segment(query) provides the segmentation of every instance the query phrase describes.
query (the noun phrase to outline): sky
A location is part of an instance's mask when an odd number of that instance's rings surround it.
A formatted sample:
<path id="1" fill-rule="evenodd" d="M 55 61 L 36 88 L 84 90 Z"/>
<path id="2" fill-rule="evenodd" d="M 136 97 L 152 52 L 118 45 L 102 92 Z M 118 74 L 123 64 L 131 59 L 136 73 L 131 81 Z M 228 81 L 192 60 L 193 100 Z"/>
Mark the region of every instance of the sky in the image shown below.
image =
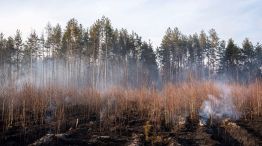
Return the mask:
<path id="1" fill-rule="evenodd" d="M 196 32 L 198 33 L 202 30 L 209 31 L 212 27 L 216 30 L 220 38 L 226 40 L 232 37 L 239 46 L 247 36 L 253 43 L 262 42 L 262 0 L 91 0 L 6 0 L 0 0 L 0 32 L 4 32 L 5 36 L 14 36 L 16 30 L 21 29 L 24 38 L 35 29 L 39 33 L 44 32 L 44 29 L 49 21 L 54 26 L 57 22 L 64 27 L 67 21 L 72 18 L 76 18 L 83 26 L 88 27 L 92 25 L 95 21 L 104 15 L 110 19 L 114 28 L 126 28 L 129 32 L 133 31 L 142 36 L 143 40 L 148 41 L 150 40 L 154 47 L 159 46 L 167 28 L 170 27 L 172 28 L 177 27 L 185 34 L 192 34 Z"/>

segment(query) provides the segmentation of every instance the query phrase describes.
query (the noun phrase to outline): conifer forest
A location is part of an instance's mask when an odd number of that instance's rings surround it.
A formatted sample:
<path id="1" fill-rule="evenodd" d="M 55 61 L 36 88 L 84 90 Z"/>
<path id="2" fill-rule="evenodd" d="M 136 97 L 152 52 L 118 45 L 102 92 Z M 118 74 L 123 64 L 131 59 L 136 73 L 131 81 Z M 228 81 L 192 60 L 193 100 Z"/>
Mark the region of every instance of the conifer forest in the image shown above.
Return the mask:
<path id="1" fill-rule="evenodd" d="M 193 146 L 227 146 L 255 146 L 262 145 L 262 44 L 246 37 L 241 43 L 236 43 L 233 38 L 224 40 L 215 29 L 199 30 L 192 34 L 184 33 L 177 27 L 167 27 L 158 46 L 153 45 L 152 41 L 145 39 L 133 30 L 113 26 L 114 22 L 104 15 L 88 26 L 83 24 L 75 18 L 71 18 L 64 24 L 47 23 L 43 30 L 32 30 L 29 35 L 24 34 L 22 30 L 14 30 L 14 35 L 7 35 L 0 32 L 0 145 L 6 146 L 27 145 L 31 146 L 90 145 L 102 146 L 107 145 L 141 146 L 146 145 Z"/>

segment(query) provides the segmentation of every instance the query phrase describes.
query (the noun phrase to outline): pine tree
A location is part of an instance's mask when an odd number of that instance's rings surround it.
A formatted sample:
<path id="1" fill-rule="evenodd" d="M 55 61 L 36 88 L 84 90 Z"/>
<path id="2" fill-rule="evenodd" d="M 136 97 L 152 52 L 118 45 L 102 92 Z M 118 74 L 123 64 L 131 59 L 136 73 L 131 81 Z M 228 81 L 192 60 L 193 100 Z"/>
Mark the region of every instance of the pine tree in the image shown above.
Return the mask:
<path id="1" fill-rule="evenodd" d="M 81 30 L 80 25 L 79 25 L 77 20 L 73 18 L 68 21 L 67 24 L 65 31 L 63 35 L 62 42 L 62 54 L 66 55 L 64 56 L 69 56 L 80 55 L 81 51 L 81 45 L 80 47 L 81 37 Z"/>
<path id="2" fill-rule="evenodd" d="M 191 67 L 198 65 L 199 65 L 198 58 L 198 54 L 197 54 L 199 50 L 200 46 L 198 36 L 196 33 L 192 36 L 190 36 L 188 42 L 189 40 L 189 45 L 190 43 L 188 50 L 189 56 L 188 60 L 189 58 L 189 63 Z"/>
<path id="3" fill-rule="evenodd" d="M 241 52 L 242 56 L 241 54 L 241 62 L 242 68 L 241 66 L 242 73 L 242 77 L 243 75 L 244 79 L 248 81 L 251 80 L 251 76 L 255 74 L 254 71 L 255 64 L 254 63 L 254 58 L 255 60 L 254 56 L 255 54 L 253 45 L 249 40 L 247 37 L 243 42 Z"/>
<path id="4" fill-rule="evenodd" d="M 206 46 L 206 37 L 204 31 L 201 31 L 199 36 L 198 37 L 197 47 L 196 54 L 196 62 L 198 66 L 198 67 L 203 68 L 204 58 L 203 53 L 204 55 L 204 50 Z"/>
<path id="5" fill-rule="evenodd" d="M 258 43 L 257 44 L 255 48 L 255 63 L 256 77 L 262 79 L 262 45 Z"/>
<path id="6" fill-rule="evenodd" d="M 15 46 L 14 46 L 16 54 L 15 57 L 16 55 L 16 60 L 17 68 L 18 70 L 18 63 L 19 63 L 21 59 L 21 55 L 23 43 L 21 34 L 20 30 L 17 30 L 15 36 L 14 41 L 15 45 L 14 43 Z"/>
<path id="7" fill-rule="evenodd" d="M 218 64 L 216 60 L 217 60 L 217 52 L 219 43 L 219 39 L 217 34 L 215 30 L 213 29 L 212 28 L 209 32 L 210 46 L 209 51 L 208 49 L 209 55 L 209 70 L 211 73 L 212 74 L 214 74 L 216 72 L 217 68 L 216 69 L 217 64 Z M 210 76 L 210 74 L 209 72 L 209 78 Z"/>
<path id="8" fill-rule="evenodd" d="M 160 62 L 161 72 L 162 80 L 165 82 L 169 82 L 171 78 L 171 54 L 172 32 L 171 28 L 168 28 L 165 35 L 164 36 L 162 40 L 161 46 L 159 47 L 157 51 L 158 53 L 158 57 Z"/>
<path id="9" fill-rule="evenodd" d="M 170 45 L 171 57 L 171 62 L 170 60 L 171 66 L 171 72 L 172 80 L 178 80 L 179 78 L 179 74 L 181 70 L 181 67 L 183 55 L 184 52 L 183 51 L 185 46 L 181 46 L 183 45 L 182 39 L 181 41 L 182 35 L 178 28 L 176 27 L 175 27 L 172 32 Z"/>
<path id="10" fill-rule="evenodd" d="M 241 53 L 239 48 L 235 45 L 233 40 L 231 39 L 229 39 L 226 49 L 225 54 L 225 64 L 224 69 L 228 75 L 229 74 L 230 77 L 238 81 L 239 77 L 239 69 L 240 53 Z"/>
<path id="11" fill-rule="evenodd" d="M 24 47 L 23 55 L 23 59 L 25 63 L 25 64 L 29 64 L 30 76 L 30 80 L 32 83 L 33 75 L 33 62 L 37 59 L 39 52 L 39 40 L 38 36 L 35 31 L 33 31 L 28 38 Z"/>
<path id="12" fill-rule="evenodd" d="M 113 49 L 112 48 L 113 42 L 112 44 L 113 34 L 113 27 L 112 29 L 111 23 L 109 19 L 103 16 L 101 20 L 100 19 L 101 28 L 100 37 L 101 35 L 100 44 L 101 42 L 101 47 L 99 51 L 100 51 L 100 59 L 101 61 L 102 59 L 104 68 L 103 67 L 104 81 L 105 85 L 107 85 L 108 77 L 109 72 L 108 71 L 109 61 L 112 61 L 112 53 Z"/>
<path id="13" fill-rule="evenodd" d="M 90 59 L 92 52 L 91 48 L 90 45 L 91 47 L 90 41 L 89 30 L 87 29 L 85 30 L 83 30 L 83 37 L 81 43 L 82 41 L 83 52 L 82 52 L 84 56 L 85 56 L 89 59 Z"/>
<path id="14" fill-rule="evenodd" d="M 158 69 L 156 61 L 156 56 L 154 52 L 151 44 L 150 43 L 148 44 L 145 42 L 143 42 L 141 48 L 141 55 L 140 60 L 142 64 L 144 71 L 144 72 L 148 78 L 149 83 L 147 84 L 152 84 L 153 82 L 157 83 L 156 82 L 158 78 Z"/>
<path id="15" fill-rule="evenodd" d="M 224 73 L 223 67 L 225 66 L 225 60 L 226 62 L 225 57 L 226 44 L 227 43 L 223 40 L 219 42 L 218 52 L 216 53 L 218 53 L 217 56 L 218 57 L 217 60 L 218 64 L 218 68 L 217 73 L 221 75 L 222 74 Z"/>
<path id="16" fill-rule="evenodd" d="M 101 24 L 101 33 L 100 31 L 101 35 L 100 34 L 101 38 L 100 40 L 102 41 L 101 48 L 101 55 L 102 59 L 106 60 L 110 58 L 112 55 L 112 45 L 113 33 L 113 29 L 111 25 L 111 23 L 109 19 L 103 16 L 100 22 Z"/>
<path id="17" fill-rule="evenodd" d="M 60 56 L 61 52 L 62 42 L 62 30 L 60 25 L 58 24 L 52 29 L 51 40 L 53 48 L 52 54 L 55 55 L 56 55 Z"/>
<path id="18" fill-rule="evenodd" d="M 92 53 L 91 58 L 92 61 L 95 62 L 97 61 L 99 57 L 100 41 L 100 35 L 101 25 L 99 20 L 97 20 L 90 28 L 89 33 L 90 37 L 89 41 L 90 39 L 90 49 Z"/>
<path id="19" fill-rule="evenodd" d="M 13 64 L 13 60 L 15 53 L 14 39 L 10 36 L 9 36 L 6 43 L 6 50 L 5 48 L 6 52 L 7 62 L 11 64 L 12 62 Z"/>
<path id="20" fill-rule="evenodd" d="M 199 65 L 199 76 L 202 77 L 200 78 L 205 77 L 205 59 L 207 55 L 207 53 L 208 39 L 206 33 L 202 30 L 199 35 L 199 49 L 197 51 L 198 61 L 197 61 Z"/>
<path id="21" fill-rule="evenodd" d="M 6 41 L 8 41 L 4 38 L 4 34 L 2 33 L 0 33 L 0 52 L 1 56 L 0 54 L 1 58 L 1 62 L 2 64 L 5 63 L 6 59 L 7 52 L 6 49 Z"/>

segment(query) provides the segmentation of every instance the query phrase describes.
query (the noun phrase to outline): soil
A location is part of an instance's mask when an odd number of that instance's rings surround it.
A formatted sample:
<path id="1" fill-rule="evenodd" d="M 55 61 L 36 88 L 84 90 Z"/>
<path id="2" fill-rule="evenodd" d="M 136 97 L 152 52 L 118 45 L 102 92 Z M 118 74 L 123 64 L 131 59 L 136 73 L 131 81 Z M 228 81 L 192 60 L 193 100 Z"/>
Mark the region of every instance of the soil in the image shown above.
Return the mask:
<path id="1" fill-rule="evenodd" d="M 103 146 L 112 145 L 127 145 L 131 146 L 148 145 L 163 145 L 199 146 L 206 145 L 204 146 L 245 145 L 262 145 L 262 117 L 257 117 L 252 120 L 240 119 L 237 121 L 224 120 L 210 125 L 201 126 L 198 119 L 192 119 L 188 118 L 180 125 L 175 125 L 174 128 L 165 128 L 165 130 L 157 131 L 151 130 L 155 127 L 150 128 L 147 138 L 145 134 L 145 126 L 147 121 L 137 116 L 122 119 L 122 125 L 114 126 L 107 129 L 101 129 L 101 125 L 94 114 L 94 118 L 84 119 L 79 119 L 79 123 L 77 127 L 71 126 L 75 124 L 68 124 L 62 129 L 60 133 L 55 132 L 54 124 L 35 126 L 24 128 L 13 126 L 3 132 L 1 130 L 0 138 L 1 140 L 0 145 L 11 146 L 19 145 L 21 146 L 25 145 L 36 146 L 51 146 L 68 145 L 72 146 L 91 145 Z M 73 118 L 66 122 L 69 123 L 75 123 L 75 119 Z"/>

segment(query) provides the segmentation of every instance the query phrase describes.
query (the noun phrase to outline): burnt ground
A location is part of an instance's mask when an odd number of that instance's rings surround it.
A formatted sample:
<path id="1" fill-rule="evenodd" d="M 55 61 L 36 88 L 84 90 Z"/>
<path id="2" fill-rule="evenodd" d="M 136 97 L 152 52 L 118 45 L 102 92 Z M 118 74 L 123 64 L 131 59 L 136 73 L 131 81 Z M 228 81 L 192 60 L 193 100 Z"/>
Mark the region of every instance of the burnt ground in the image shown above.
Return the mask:
<path id="1" fill-rule="evenodd" d="M 139 117 L 134 117 L 123 119 L 122 125 L 112 126 L 106 129 L 102 128 L 100 122 L 95 117 L 88 119 L 80 119 L 77 128 L 73 127 L 68 124 L 57 134 L 54 129 L 54 125 L 31 126 L 30 128 L 13 127 L 1 133 L 0 137 L 1 139 L 0 145 L 14 146 L 15 145 L 32 145 L 48 146 L 69 145 L 73 146 L 82 145 L 97 145 L 101 146 L 112 145 L 130 145 L 134 146 L 139 145 L 170 145 L 193 146 L 221 146 L 227 145 L 231 146 L 238 145 L 262 145 L 262 117 L 257 117 L 252 120 L 241 119 L 235 122 L 229 121 L 224 121 L 212 125 L 202 126 L 199 125 L 199 120 L 187 118 L 185 124 L 177 125 L 172 129 L 167 129 L 160 131 L 153 130 L 153 125 L 149 130 L 147 139 L 145 133 L 146 120 Z M 76 123 L 72 118 L 71 123 Z"/>
<path id="2" fill-rule="evenodd" d="M 177 131 L 177 136 L 176 138 L 179 144 L 187 146 L 193 146 L 204 145 L 208 146 L 217 145 L 221 145 L 221 142 L 213 138 L 212 135 L 215 132 L 208 126 L 200 126 L 198 122 L 198 120 L 193 120 L 187 119 L 187 121 L 183 127 Z"/>
<path id="3" fill-rule="evenodd" d="M 251 120 L 244 119 L 237 121 L 237 124 L 248 131 L 251 135 L 252 133 L 252 136 L 259 138 L 261 141 L 262 139 L 262 119 L 261 117 L 259 118 L 255 118 Z"/>

